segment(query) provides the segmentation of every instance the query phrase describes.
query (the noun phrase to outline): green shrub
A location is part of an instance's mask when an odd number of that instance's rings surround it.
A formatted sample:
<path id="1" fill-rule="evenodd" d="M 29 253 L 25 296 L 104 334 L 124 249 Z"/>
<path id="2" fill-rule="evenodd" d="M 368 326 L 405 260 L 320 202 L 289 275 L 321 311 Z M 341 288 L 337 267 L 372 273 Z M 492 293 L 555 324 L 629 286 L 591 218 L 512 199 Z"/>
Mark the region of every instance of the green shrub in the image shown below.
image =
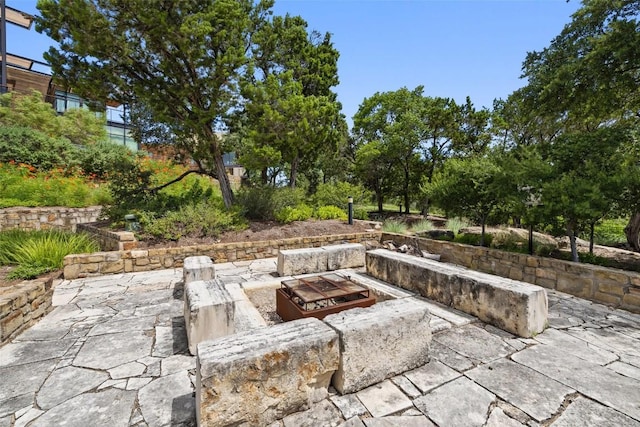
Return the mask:
<path id="1" fill-rule="evenodd" d="M 367 209 L 361 207 L 354 208 L 353 215 L 354 219 L 363 220 L 369 220 L 369 213 Z"/>
<path id="2" fill-rule="evenodd" d="M 463 234 L 457 234 L 454 239 L 454 242 L 464 244 L 472 245 L 476 246 L 480 246 L 481 236 L 480 234 L 469 234 L 465 233 Z M 492 243 L 493 237 L 491 234 L 485 234 L 484 241 L 484 247 L 490 247 Z"/>
<path id="3" fill-rule="evenodd" d="M 400 234 L 407 234 L 408 228 L 406 224 L 402 222 L 393 220 L 383 222 L 382 229 L 384 232 Z"/>
<path id="4" fill-rule="evenodd" d="M 98 143 L 85 146 L 78 149 L 77 154 L 78 162 L 85 175 L 103 179 L 107 178 L 109 174 L 113 173 L 117 169 L 120 162 L 129 160 L 133 161 L 134 157 L 133 153 L 126 147 L 108 142 L 98 142 Z"/>
<path id="5" fill-rule="evenodd" d="M 469 222 L 466 220 L 462 218 L 456 217 L 452 218 L 449 218 L 446 223 L 446 229 L 453 231 L 454 234 L 457 235 L 461 229 L 465 228 L 470 226 Z"/>
<path id="6" fill-rule="evenodd" d="M 416 223 L 411 226 L 411 230 L 415 233 L 429 231 L 434 229 L 435 228 L 434 224 L 431 221 L 424 219 Z"/>
<path id="7" fill-rule="evenodd" d="M 616 219 L 605 219 L 600 223 L 595 225 L 594 234 L 594 243 L 600 245 L 613 246 L 626 242 L 626 236 L 624 232 L 624 229 L 628 222 L 628 219 L 622 218 Z M 585 232 L 580 237 L 586 240 L 589 240 L 589 233 Z"/>
<path id="8" fill-rule="evenodd" d="M 278 222 L 285 223 L 290 223 L 296 221 L 303 221 L 307 220 L 311 218 L 313 213 L 313 209 L 309 206 L 305 204 L 300 204 L 294 207 L 288 206 L 283 208 L 276 212 L 275 218 Z"/>
<path id="9" fill-rule="evenodd" d="M 188 204 L 175 211 L 168 212 L 160 218 L 156 218 L 153 213 L 141 212 L 136 213 L 143 228 L 143 234 L 162 239 L 175 240 L 185 236 L 200 237 L 214 237 L 226 231 L 242 228 L 246 226 L 238 211 L 227 211 L 222 207 L 210 201 L 206 201 L 195 204 Z"/>
<path id="10" fill-rule="evenodd" d="M 246 188 L 237 193 L 236 202 L 241 206 L 243 213 L 247 218 L 257 220 L 272 220 L 276 219 L 276 213 L 287 207 L 294 207 L 304 202 L 304 191 L 301 189 L 281 188 L 277 188 L 270 186 L 262 186 L 258 187 Z"/>
<path id="11" fill-rule="evenodd" d="M 348 204 L 348 197 L 351 196 L 354 204 L 361 204 L 366 203 L 370 200 L 371 196 L 370 192 L 366 190 L 363 186 L 353 184 L 346 182 L 334 182 L 319 184 L 316 192 L 313 196 L 313 201 L 316 206 L 337 206 L 346 208 Z"/>
<path id="12" fill-rule="evenodd" d="M 43 133 L 33 129 L 23 127 L 5 126 L 0 126 L 0 163 L 5 163 L 14 162 L 20 164 L 26 164 L 43 171 L 59 168 L 72 169 L 76 162 L 76 150 L 68 140 L 63 138 L 52 138 Z"/>
<path id="13" fill-rule="evenodd" d="M 19 265 L 11 273 L 10 278 L 21 278 L 28 279 L 48 271 L 59 269 L 63 267 L 63 260 L 66 255 L 81 253 L 91 253 L 99 250 L 99 246 L 89 235 L 82 233 L 75 233 L 57 230 L 37 231 L 21 231 L 11 230 L 0 233 L 0 262 L 4 265 Z"/>
<path id="14" fill-rule="evenodd" d="M 109 203 L 112 199 L 106 186 L 94 182 L 78 176 L 69 176 L 62 170 L 53 170 L 45 172 L 36 171 L 32 166 L 22 165 L 0 164 L 0 193 L 2 197 L 0 201 L 0 207 L 21 206 L 56 206 L 83 207 Z"/>
<path id="15" fill-rule="evenodd" d="M 336 206 L 322 206 L 318 207 L 314 213 L 314 217 L 323 220 L 329 220 L 333 219 L 344 220 L 348 220 L 348 214 L 342 209 Z"/>

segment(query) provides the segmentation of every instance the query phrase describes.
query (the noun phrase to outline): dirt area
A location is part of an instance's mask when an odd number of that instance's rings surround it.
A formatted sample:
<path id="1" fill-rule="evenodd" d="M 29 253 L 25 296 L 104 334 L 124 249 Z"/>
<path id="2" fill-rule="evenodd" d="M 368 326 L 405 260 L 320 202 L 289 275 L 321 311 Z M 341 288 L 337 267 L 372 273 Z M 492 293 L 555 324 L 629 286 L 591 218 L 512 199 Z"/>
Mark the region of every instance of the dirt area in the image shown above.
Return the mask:
<path id="1" fill-rule="evenodd" d="M 139 243 L 140 248 L 163 248 L 203 244 L 274 240 L 297 237 L 315 236 L 364 232 L 373 228 L 374 224 L 363 221 L 356 221 L 351 225 L 344 221 L 336 220 L 309 220 L 283 224 L 272 222 L 251 222 L 247 230 L 227 232 L 215 238 L 206 238 L 184 237 L 177 241 L 163 240 L 144 241 Z"/>

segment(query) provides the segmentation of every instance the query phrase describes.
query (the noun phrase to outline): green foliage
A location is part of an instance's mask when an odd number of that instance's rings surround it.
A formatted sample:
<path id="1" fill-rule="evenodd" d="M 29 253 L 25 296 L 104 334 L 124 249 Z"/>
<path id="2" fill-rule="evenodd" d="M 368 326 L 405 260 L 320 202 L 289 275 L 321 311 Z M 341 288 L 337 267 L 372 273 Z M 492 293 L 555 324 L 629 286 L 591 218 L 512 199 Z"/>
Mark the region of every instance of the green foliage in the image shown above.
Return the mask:
<path id="1" fill-rule="evenodd" d="M 283 207 L 275 213 L 275 218 L 278 222 L 285 223 L 290 223 L 296 221 L 303 221 L 307 220 L 311 218 L 313 214 L 313 208 L 305 204 L 300 204 L 294 207 L 290 206 Z"/>
<path id="2" fill-rule="evenodd" d="M 304 201 L 304 192 L 302 189 L 282 188 L 278 188 L 270 186 L 260 186 L 242 189 L 237 196 L 237 202 L 241 207 L 244 215 L 249 219 L 262 220 L 272 220 L 276 219 L 276 213 L 286 207 L 294 207 L 300 204 Z"/>
<path id="3" fill-rule="evenodd" d="M 353 217 L 354 219 L 363 220 L 369 220 L 369 213 L 368 209 L 361 207 L 354 207 L 353 212 Z"/>
<path id="4" fill-rule="evenodd" d="M 77 154 L 79 165 L 85 174 L 101 179 L 104 179 L 117 170 L 119 164 L 127 159 L 133 159 L 133 153 L 127 147 L 107 142 L 97 142 L 99 143 L 89 145 L 79 150 Z"/>
<path id="5" fill-rule="evenodd" d="M 408 228 L 406 224 L 402 222 L 393 220 L 388 220 L 383 223 L 382 228 L 384 232 L 400 234 L 407 234 Z"/>
<path id="6" fill-rule="evenodd" d="M 33 207 L 38 206 L 52 206 L 85 207 L 95 205 L 103 205 L 111 202 L 111 197 L 106 186 L 95 183 L 79 176 L 69 176 L 63 171 L 38 172 L 32 166 L 22 165 L 0 164 L 0 207 L 23 206 Z"/>
<path id="7" fill-rule="evenodd" d="M 342 209 L 336 206 L 327 205 L 329 206 L 321 206 L 316 209 L 313 215 L 316 218 L 322 220 L 328 220 L 332 219 L 347 220 L 349 215 Z"/>
<path id="8" fill-rule="evenodd" d="M 423 232 L 433 230 L 435 227 L 433 223 L 430 220 L 424 219 L 416 223 L 411 226 L 411 231 L 415 233 Z"/>
<path id="9" fill-rule="evenodd" d="M 480 246 L 482 236 L 479 234 L 471 234 L 466 233 L 462 234 L 456 234 L 455 239 L 454 237 L 454 242 L 464 244 L 472 245 L 476 246 Z M 492 240 L 493 240 L 493 236 L 489 234 L 485 234 L 484 239 L 485 246 L 487 247 L 491 246 Z"/>
<path id="10" fill-rule="evenodd" d="M 99 245 L 86 234 L 56 230 L 38 231 L 21 231 L 11 230 L 0 233 L 0 265 L 19 265 L 11 273 L 10 278 L 31 278 L 45 272 L 62 268 L 64 257 L 69 254 L 88 253 L 99 251 Z"/>
<path id="11" fill-rule="evenodd" d="M 10 126 L 0 126 L 0 162 L 4 163 L 12 161 L 19 163 L 27 164 L 41 170 L 49 170 L 61 167 L 69 169 L 75 164 L 75 149 L 69 141 L 63 138 L 57 138 L 51 137 L 40 131 L 31 128 Z"/>
<path id="12" fill-rule="evenodd" d="M 334 182 L 319 184 L 317 188 L 316 192 L 313 196 L 313 201 L 316 206 L 343 206 L 346 208 L 348 204 L 348 197 L 352 196 L 354 205 L 368 202 L 370 199 L 370 194 L 363 186 L 340 181 L 341 182 Z"/>
<path id="13" fill-rule="evenodd" d="M 238 211 L 228 211 L 222 207 L 220 202 L 216 203 L 206 201 L 198 203 L 185 205 L 175 211 L 170 211 L 160 218 L 156 218 L 147 212 L 138 214 L 140 222 L 143 228 L 142 234 L 169 240 L 177 240 L 184 236 L 197 237 L 214 237 L 226 231 L 243 228 L 245 224 Z"/>
<path id="14" fill-rule="evenodd" d="M 0 96 L 0 125 L 27 128 L 40 132 L 53 139 L 64 139 L 79 145 L 87 145 L 106 140 L 107 135 L 105 126 L 107 121 L 103 115 L 98 116 L 94 113 L 84 109 L 71 109 L 59 116 L 49 103 L 45 102 L 41 93 L 34 91 L 29 96 L 17 96 L 13 93 L 4 94 Z"/>
<path id="15" fill-rule="evenodd" d="M 603 219 L 600 223 L 596 224 L 594 232 L 594 243 L 599 245 L 614 246 L 618 244 L 622 244 L 626 242 L 626 237 L 624 231 L 624 229 L 628 222 L 628 219 L 619 218 L 617 219 Z M 588 240 L 590 233 L 586 232 L 581 235 L 581 238 Z"/>
<path id="16" fill-rule="evenodd" d="M 456 235 L 458 235 L 461 229 L 466 228 L 470 226 L 470 224 L 466 219 L 458 217 L 455 217 L 447 219 L 445 228 L 452 231 Z"/>

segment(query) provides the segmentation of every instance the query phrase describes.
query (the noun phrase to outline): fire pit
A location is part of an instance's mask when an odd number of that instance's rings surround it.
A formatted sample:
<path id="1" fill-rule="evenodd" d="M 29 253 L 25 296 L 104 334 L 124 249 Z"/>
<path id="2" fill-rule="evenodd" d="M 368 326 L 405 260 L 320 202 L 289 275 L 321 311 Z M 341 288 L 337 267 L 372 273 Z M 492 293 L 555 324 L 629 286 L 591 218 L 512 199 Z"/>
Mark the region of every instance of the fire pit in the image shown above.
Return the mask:
<path id="1" fill-rule="evenodd" d="M 374 296 L 370 295 L 369 289 L 337 274 L 331 273 L 299 279 L 285 280 L 281 282 L 281 288 L 276 290 L 276 312 L 284 321 L 288 321 L 302 318 L 313 317 L 321 319 L 330 314 L 356 307 L 367 307 L 373 305 L 376 300 Z"/>

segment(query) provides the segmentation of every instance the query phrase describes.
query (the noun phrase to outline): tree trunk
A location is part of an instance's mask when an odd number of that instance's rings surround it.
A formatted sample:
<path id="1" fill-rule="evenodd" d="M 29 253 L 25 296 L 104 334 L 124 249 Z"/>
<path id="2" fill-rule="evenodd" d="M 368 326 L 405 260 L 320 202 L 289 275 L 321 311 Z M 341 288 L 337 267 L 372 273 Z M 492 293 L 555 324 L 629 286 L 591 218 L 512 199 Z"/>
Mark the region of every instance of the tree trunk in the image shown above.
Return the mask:
<path id="1" fill-rule="evenodd" d="M 383 196 L 381 192 L 377 194 L 376 195 L 378 206 L 378 211 L 381 215 L 383 211 Z"/>
<path id="2" fill-rule="evenodd" d="M 485 218 L 482 219 L 481 229 L 481 233 L 480 246 L 484 247 L 485 245 Z"/>
<path id="3" fill-rule="evenodd" d="M 290 188 L 294 188 L 296 187 L 297 175 L 299 162 L 299 158 L 300 157 L 296 156 L 291 163 L 291 169 L 289 185 Z"/>
<path id="4" fill-rule="evenodd" d="M 579 256 L 578 256 L 576 240 L 575 232 L 574 228 L 572 224 L 568 224 L 567 227 L 567 233 L 570 240 L 570 245 L 571 251 L 572 261 L 577 262 L 579 262 Z"/>
<path id="5" fill-rule="evenodd" d="M 595 223 L 591 223 L 590 226 L 590 233 L 589 248 L 589 252 L 592 256 L 593 254 L 594 241 Z"/>
<path id="6" fill-rule="evenodd" d="M 261 182 L 263 185 L 267 185 L 269 181 L 268 170 L 267 168 L 263 168 L 261 171 Z"/>
<path id="7" fill-rule="evenodd" d="M 627 238 L 627 241 L 633 250 L 640 252 L 640 212 L 635 212 L 630 218 L 628 225 L 624 229 L 625 234 Z"/>
<path id="8" fill-rule="evenodd" d="M 218 147 L 214 152 L 214 159 L 216 168 L 217 176 L 223 199 L 226 208 L 229 209 L 233 206 L 234 201 L 234 197 L 229 178 L 226 172 L 224 164 L 223 157 L 221 152 Z"/>

